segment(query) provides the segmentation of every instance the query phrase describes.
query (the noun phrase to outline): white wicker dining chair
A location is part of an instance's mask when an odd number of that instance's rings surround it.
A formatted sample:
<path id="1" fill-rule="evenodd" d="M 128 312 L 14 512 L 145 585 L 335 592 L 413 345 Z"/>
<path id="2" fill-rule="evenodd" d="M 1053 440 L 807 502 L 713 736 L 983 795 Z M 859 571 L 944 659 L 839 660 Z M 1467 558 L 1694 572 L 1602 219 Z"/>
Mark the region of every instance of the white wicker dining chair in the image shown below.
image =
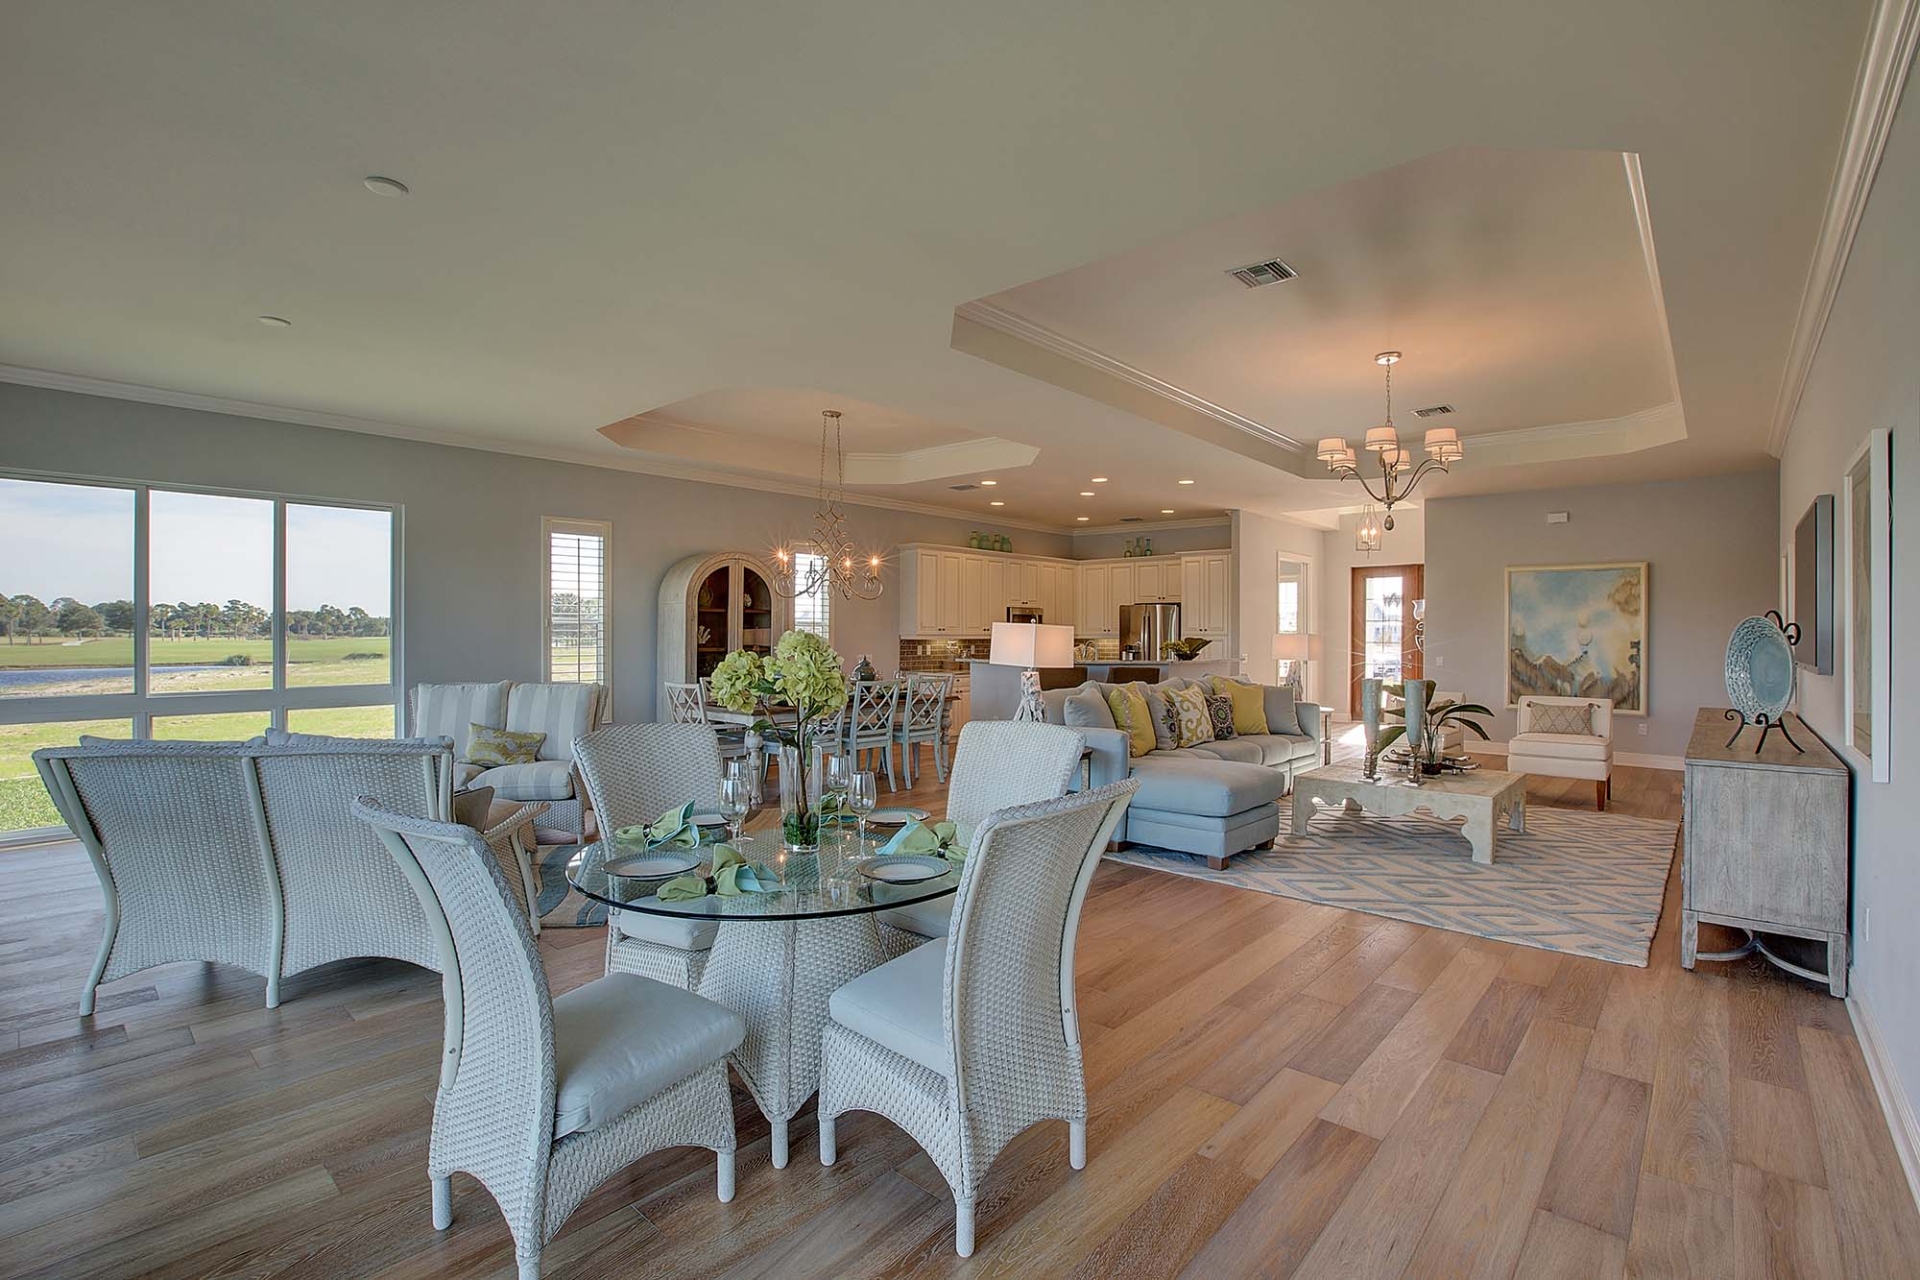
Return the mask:
<path id="1" fill-rule="evenodd" d="M 692 800 L 697 812 L 714 810 L 723 771 L 719 747 L 711 729 L 701 724 L 616 724 L 582 736 L 574 743 L 574 755 L 604 840 L 622 827 L 651 823 L 667 811 Z M 719 926 L 719 919 L 670 918 L 609 909 L 606 971 L 636 973 L 691 991 L 697 989 Z"/>
<path id="2" fill-rule="evenodd" d="M 894 760 L 895 725 L 901 702 L 901 682 L 897 680 L 857 681 L 851 687 L 849 699 L 841 715 L 838 754 L 851 755 L 858 769 L 863 756 L 871 768 L 871 753 L 878 751 L 883 757 L 890 792 L 898 789 Z"/>
<path id="3" fill-rule="evenodd" d="M 937 778 L 944 783 L 947 775 L 948 702 L 955 678 L 952 673 L 917 673 L 906 674 L 897 737 L 907 787 L 913 787 L 921 746 L 931 746 Z"/>
<path id="4" fill-rule="evenodd" d="M 972 721 L 962 727 L 951 773 L 946 816 L 965 832 L 974 829 L 993 811 L 1060 797 L 1067 793 L 1084 751 L 1081 735 L 1071 728 L 1038 722 Z M 947 897 L 881 912 L 876 920 L 883 951 L 891 959 L 932 939 L 947 936 L 954 899 Z"/>
<path id="5" fill-rule="evenodd" d="M 551 999 L 535 943 L 494 859 L 472 828 L 397 815 L 365 797 L 352 805 L 352 814 L 377 832 L 417 897 L 442 964 L 446 1035 L 428 1156 L 435 1230 L 452 1224 L 452 1173 L 470 1173 L 494 1197 L 508 1223 L 522 1280 L 538 1280 L 542 1250 L 586 1196 L 610 1175 L 650 1153 L 674 1146 L 706 1147 L 716 1152 L 719 1200 L 733 1197 L 736 1140 L 725 1058 L 745 1036 L 740 1016 L 698 996 L 631 974 L 611 974 Z"/>
<path id="6" fill-rule="evenodd" d="M 924 1147 L 956 1198 L 956 1252 L 965 1258 L 974 1252 L 974 1210 L 983 1179 L 996 1157 L 1018 1134 L 1046 1119 L 1069 1123 L 1071 1167 L 1085 1167 L 1087 1099 L 1076 1009 L 1073 962 L 1078 923 L 1091 877 L 1139 781 L 1130 778 L 1099 789 L 994 813 L 977 829 L 963 870 L 949 937 L 884 964 L 839 988 L 830 999 L 830 1019 L 824 1032 L 818 1113 L 821 1163 L 832 1166 L 837 1157 L 836 1118 L 853 1109 L 875 1112 L 894 1122 Z"/>

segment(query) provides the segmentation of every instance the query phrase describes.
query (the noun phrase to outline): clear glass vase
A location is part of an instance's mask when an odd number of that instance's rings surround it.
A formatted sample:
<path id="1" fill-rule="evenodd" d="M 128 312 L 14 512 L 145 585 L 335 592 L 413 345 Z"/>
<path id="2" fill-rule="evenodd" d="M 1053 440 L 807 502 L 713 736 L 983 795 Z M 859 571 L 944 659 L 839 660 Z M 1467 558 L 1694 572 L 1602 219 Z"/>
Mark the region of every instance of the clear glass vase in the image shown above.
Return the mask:
<path id="1" fill-rule="evenodd" d="M 801 752 L 794 747 L 782 746 L 779 750 L 779 794 L 783 845 L 792 853 L 801 855 L 818 853 L 821 827 L 820 803 L 824 782 L 823 749 L 815 743 L 808 748 L 806 766 L 803 771 Z"/>

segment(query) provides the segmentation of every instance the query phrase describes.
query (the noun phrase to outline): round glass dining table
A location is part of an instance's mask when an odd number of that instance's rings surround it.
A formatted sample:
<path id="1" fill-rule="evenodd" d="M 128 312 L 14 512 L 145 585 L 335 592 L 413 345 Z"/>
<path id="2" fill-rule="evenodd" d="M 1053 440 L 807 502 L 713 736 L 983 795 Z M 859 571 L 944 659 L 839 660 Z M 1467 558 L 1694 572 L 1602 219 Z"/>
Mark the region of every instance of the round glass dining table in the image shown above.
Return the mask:
<path id="1" fill-rule="evenodd" d="M 663 901 L 656 894 L 666 877 L 641 878 L 608 873 L 608 862 L 645 851 L 645 845 L 608 839 L 584 845 L 568 864 L 568 880 L 577 891 L 616 910 L 677 919 L 714 918 L 721 921 L 697 992 L 742 1016 L 747 1034 L 731 1060 L 772 1128 L 772 1162 L 777 1169 L 787 1164 L 789 1121 L 818 1089 L 822 1037 L 832 992 L 887 959 L 874 918 L 877 912 L 953 895 L 959 886 L 959 867 L 915 883 L 891 883 L 863 874 L 859 868 L 894 832 L 876 828 L 864 842 L 851 824 L 825 828 L 818 854 L 799 856 L 784 853 L 777 828 L 730 841 L 749 863 L 765 864 L 782 878 L 776 890 Z M 688 874 L 711 876 L 711 847 L 700 848 L 700 865 Z"/>

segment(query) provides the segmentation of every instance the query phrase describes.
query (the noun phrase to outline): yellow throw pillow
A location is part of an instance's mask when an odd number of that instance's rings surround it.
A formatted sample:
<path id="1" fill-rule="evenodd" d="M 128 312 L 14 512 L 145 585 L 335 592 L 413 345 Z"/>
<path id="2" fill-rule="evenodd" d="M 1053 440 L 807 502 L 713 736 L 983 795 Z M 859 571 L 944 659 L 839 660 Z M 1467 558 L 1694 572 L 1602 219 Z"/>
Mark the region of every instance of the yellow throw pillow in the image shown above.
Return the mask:
<path id="1" fill-rule="evenodd" d="M 1213 693 L 1227 696 L 1231 700 L 1233 729 L 1236 736 L 1252 734 L 1266 735 L 1271 732 L 1265 713 L 1264 690 L 1259 686 L 1216 675 L 1211 678 Z"/>
<path id="2" fill-rule="evenodd" d="M 1129 757 L 1143 756 L 1155 749 L 1155 740 L 1150 713 L 1142 686 L 1135 684 L 1114 686 L 1107 691 L 1107 701 L 1117 727 L 1129 735 Z"/>
<path id="3" fill-rule="evenodd" d="M 1166 695 L 1178 715 L 1178 747 L 1185 748 L 1213 741 L 1215 737 L 1206 701 L 1207 693 L 1204 687 L 1194 685 L 1183 688 L 1169 690 Z"/>
<path id="4" fill-rule="evenodd" d="M 540 732 L 518 732 L 471 723 L 467 762 L 492 767 L 536 762 L 538 752 L 547 735 Z"/>

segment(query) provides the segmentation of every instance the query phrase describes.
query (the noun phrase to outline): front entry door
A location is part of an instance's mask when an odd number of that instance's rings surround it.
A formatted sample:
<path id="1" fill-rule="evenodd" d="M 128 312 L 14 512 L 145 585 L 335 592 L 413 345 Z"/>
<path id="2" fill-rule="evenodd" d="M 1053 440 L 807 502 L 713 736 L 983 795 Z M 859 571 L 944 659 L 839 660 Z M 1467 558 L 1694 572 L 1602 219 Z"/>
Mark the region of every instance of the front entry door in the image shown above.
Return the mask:
<path id="1" fill-rule="evenodd" d="M 1363 678 L 1378 678 L 1391 683 L 1423 678 L 1420 649 L 1414 643 L 1414 601 L 1423 597 L 1423 565 L 1413 565 L 1355 567 L 1352 571 L 1350 714 L 1357 720 L 1360 715 L 1360 686 Z"/>

